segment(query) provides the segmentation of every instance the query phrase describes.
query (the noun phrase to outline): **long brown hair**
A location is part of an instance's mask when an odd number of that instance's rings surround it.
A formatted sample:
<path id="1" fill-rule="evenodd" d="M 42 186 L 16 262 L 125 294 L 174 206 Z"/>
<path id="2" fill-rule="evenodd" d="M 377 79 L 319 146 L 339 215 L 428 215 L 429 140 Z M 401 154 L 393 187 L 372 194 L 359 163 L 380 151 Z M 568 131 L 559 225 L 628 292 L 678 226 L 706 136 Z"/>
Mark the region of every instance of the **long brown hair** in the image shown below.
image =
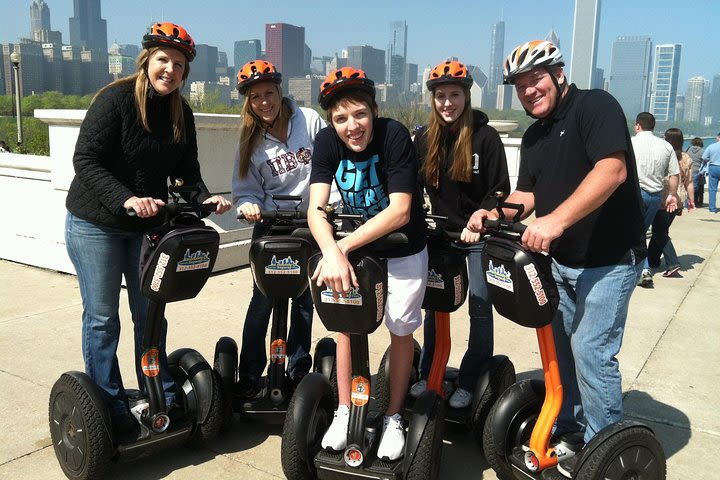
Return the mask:
<path id="1" fill-rule="evenodd" d="M 430 185 L 437 188 L 439 179 L 440 162 L 450 154 L 446 150 L 447 139 L 450 134 L 451 126 L 444 121 L 434 105 L 435 90 L 432 95 L 431 102 L 431 112 L 426 133 L 426 156 L 423 160 L 421 172 L 426 185 Z M 463 114 L 455 121 L 459 132 L 452 148 L 452 155 L 453 161 L 449 171 L 451 179 L 456 182 L 470 182 L 472 177 L 472 148 L 473 116 L 469 89 L 462 87 L 465 94 L 465 102 Z"/>
<path id="2" fill-rule="evenodd" d="M 253 111 L 250 103 L 249 92 L 245 97 L 241 112 L 241 119 L 239 149 L 240 150 L 239 169 L 239 178 L 244 178 L 247 176 L 253 152 L 261 136 L 265 135 L 267 128 L 260 118 Z M 281 103 L 280 111 L 275 121 L 288 123 L 292 115 L 292 108 L 289 100 L 282 96 L 282 90 L 280 85 L 275 84 Z"/>
<path id="3" fill-rule="evenodd" d="M 102 93 L 108 89 L 118 85 L 134 83 L 134 96 L 138 114 L 138 120 L 146 132 L 151 133 L 151 129 L 149 125 L 147 104 L 151 84 L 147 73 L 149 61 L 152 55 L 162 47 L 152 47 L 141 51 L 136 60 L 136 72 L 132 75 L 114 81 L 99 90 L 93 98 L 93 102 Z M 182 96 L 180 92 L 190 72 L 190 62 L 186 61 L 182 78 L 183 84 L 169 94 L 171 109 L 170 113 L 173 132 L 173 138 L 176 143 L 182 143 L 185 135 L 185 128 L 183 102 Z"/>

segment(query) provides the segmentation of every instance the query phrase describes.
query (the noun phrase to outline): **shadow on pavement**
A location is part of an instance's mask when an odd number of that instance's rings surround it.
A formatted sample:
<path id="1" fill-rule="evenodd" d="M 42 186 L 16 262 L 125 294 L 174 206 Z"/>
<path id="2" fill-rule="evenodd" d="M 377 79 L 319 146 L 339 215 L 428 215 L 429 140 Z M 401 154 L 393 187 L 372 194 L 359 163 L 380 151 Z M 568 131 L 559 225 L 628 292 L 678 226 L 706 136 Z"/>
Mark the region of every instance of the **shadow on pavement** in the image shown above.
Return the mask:
<path id="1" fill-rule="evenodd" d="M 662 434 L 667 429 L 661 429 L 656 432 L 666 454 L 666 458 L 670 458 L 688 444 L 692 433 L 690 421 L 686 414 L 674 407 L 656 400 L 646 392 L 634 390 L 626 393 L 623 402 L 625 417 L 636 419 L 644 423 L 650 422 L 664 426 L 672 426 L 672 435 Z"/>

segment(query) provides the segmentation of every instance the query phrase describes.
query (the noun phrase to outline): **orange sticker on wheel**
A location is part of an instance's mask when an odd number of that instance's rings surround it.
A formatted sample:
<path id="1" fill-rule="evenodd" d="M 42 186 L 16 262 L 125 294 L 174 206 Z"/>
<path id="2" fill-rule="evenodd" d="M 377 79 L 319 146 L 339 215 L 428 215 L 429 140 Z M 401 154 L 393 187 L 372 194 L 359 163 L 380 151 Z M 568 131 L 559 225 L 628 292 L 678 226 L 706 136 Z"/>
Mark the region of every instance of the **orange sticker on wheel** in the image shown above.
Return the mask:
<path id="1" fill-rule="evenodd" d="M 351 388 L 351 402 L 356 406 L 361 407 L 367 404 L 369 400 L 370 394 L 370 384 L 369 380 L 361 376 L 356 376 L 358 377 L 353 378 Z"/>
<path id="2" fill-rule="evenodd" d="M 270 358 L 272 363 L 284 363 L 286 356 L 286 342 L 281 339 L 275 339 L 271 344 L 271 349 Z"/>
<path id="3" fill-rule="evenodd" d="M 160 356 L 158 348 L 152 348 L 144 352 L 141 361 L 141 366 L 143 374 L 149 377 L 154 377 L 160 374 L 160 367 L 159 358 Z"/>

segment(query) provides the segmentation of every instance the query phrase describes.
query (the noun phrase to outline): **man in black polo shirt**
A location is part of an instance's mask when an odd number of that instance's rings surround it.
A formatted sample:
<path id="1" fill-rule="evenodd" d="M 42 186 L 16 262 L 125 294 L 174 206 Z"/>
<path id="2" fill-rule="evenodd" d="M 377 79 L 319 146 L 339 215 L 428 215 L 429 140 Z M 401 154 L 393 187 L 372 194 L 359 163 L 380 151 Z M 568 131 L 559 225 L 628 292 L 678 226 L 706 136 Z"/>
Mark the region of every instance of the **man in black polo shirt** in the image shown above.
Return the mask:
<path id="1" fill-rule="evenodd" d="M 617 101 L 603 90 L 581 90 L 569 84 L 562 68 L 564 64 L 560 51 L 549 41 L 532 41 L 517 47 L 505 60 L 504 77 L 506 83 L 514 84 L 519 99 L 528 114 L 538 120 L 528 128 L 522 139 L 519 175 L 516 189 L 508 198 L 508 202 L 524 204 L 526 217 L 534 211 L 537 218 L 530 222 L 522 238 L 524 247 L 535 252 L 548 252 L 553 258 L 553 275 L 558 285 L 561 301 L 553 325 L 564 396 L 554 435 L 582 432 L 585 443 L 604 427 L 622 419 L 622 388 L 617 356 L 621 345 L 630 297 L 639 277 L 646 250 L 643 235 L 643 212 L 634 155 L 625 117 Z M 493 212 L 478 210 L 469 220 L 468 229 L 483 232 L 482 220 L 498 216 Z M 572 453 L 560 458 L 559 470 L 569 476 L 573 466 Z"/>

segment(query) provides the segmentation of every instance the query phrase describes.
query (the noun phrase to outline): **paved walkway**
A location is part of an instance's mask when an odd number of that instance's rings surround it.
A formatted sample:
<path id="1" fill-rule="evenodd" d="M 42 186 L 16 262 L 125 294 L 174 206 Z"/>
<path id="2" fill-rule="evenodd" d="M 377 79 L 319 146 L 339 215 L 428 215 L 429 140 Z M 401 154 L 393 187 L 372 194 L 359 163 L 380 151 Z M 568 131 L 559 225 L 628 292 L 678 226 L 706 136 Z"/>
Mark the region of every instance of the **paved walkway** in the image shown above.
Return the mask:
<path id="1" fill-rule="evenodd" d="M 636 289 L 632 299 L 621 358 L 626 416 L 647 422 L 656 431 L 668 457 L 668 479 L 718 478 L 715 453 L 720 440 L 720 330 L 720 217 L 703 210 L 678 218 L 671 230 L 682 263 L 687 267 L 680 278 L 665 279 L 656 274 L 654 290 Z M 0 260 L 0 431 L 4 432 L 0 450 L 0 478 L 63 479 L 50 442 L 47 420 L 48 394 L 57 377 L 66 370 L 82 369 L 80 345 L 81 302 L 75 277 Z M 145 461 L 117 466 L 111 478 L 164 479 L 256 479 L 283 478 L 279 455 L 281 427 L 236 423 L 233 430 L 204 449 L 165 451 Z M 226 334 L 239 340 L 252 282 L 248 268 L 214 276 L 196 299 L 168 305 L 167 316 L 170 322 L 169 348 L 193 347 L 212 360 L 216 339 Z M 446 433 L 441 473 L 441 478 L 495 478 L 470 434 L 461 432 Z M 534 333 L 496 317 L 496 351 L 510 356 L 521 378 L 538 375 L 540 362 Z M 449 364 L 457 366 L 465 347 L 468 326 L 462 311 L 453 315 L 453 349 Z M 131 329 L 127 327 L 129 315 L 125 304 L 121 315 L 125 324 L 119 354 L 125 379 L 134 378 L 131 368 Z M 388 340 L 385 328 L 370 336 L 371 368 L 375 372 Z M 314 342 L 327 335 L 319 320 L 312 329 Z"/>

